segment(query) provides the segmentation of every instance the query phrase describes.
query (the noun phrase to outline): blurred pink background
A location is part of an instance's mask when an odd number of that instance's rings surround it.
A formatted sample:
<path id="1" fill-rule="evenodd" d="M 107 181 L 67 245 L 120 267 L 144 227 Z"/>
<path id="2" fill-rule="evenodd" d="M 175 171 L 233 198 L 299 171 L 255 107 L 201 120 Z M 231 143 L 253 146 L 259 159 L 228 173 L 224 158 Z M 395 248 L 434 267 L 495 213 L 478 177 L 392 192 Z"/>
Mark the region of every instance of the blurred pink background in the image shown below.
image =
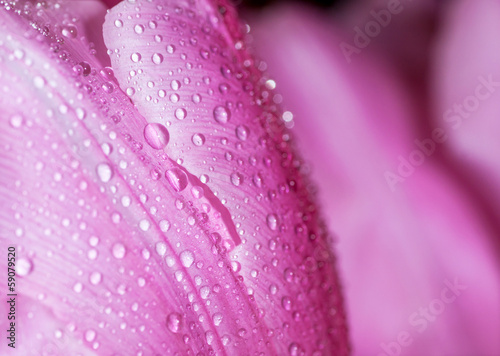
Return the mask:
<path id="1" fill-rule="evenodd" d="M 276 90 L 283 95 L 283 106 L 293 114 L 294 129 L 300 151 L 310 164 L 325 218 L 337 239 L 338 267 L 343 280 L 354 355 L 500 355 L 500 313 L 499 263 L 500 209 L 500 45 L 500 3 L 496 1 L 415 2 L 407 1 L 367 1 L 321 8 L 305 3 L 277 3 L 257 8 L 240 7 L 241 15 L 251 25 L 251 38 L 259 56 L 268 63 L 268 71 L 277 83 Z"/>

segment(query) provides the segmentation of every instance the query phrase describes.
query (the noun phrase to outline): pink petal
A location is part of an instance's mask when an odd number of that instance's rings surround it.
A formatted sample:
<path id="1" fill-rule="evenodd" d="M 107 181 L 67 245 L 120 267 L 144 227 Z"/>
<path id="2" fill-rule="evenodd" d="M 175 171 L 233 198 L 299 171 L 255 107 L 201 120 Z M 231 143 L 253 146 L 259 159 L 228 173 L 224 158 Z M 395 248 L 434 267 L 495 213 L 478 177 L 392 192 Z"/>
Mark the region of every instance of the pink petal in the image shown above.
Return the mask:
<path id="1" fill-rule="evenodd" d="M 211 354 L 236 354 L 241 352 L 273 354 L 347 353 L 346 330 L 339 287 L 333 268 L 333 257 L 328 251 L 325 231 L 306 190 L 308 182 L 299 175 L 300 167 L 283 135 L 287 134 L 277 117 L 281 113 L 266 99 L 257 69 L 242 69 L 240 61 L 250 57 L 232 51 L 235 21 L 231 16 L 222 27 L 222 17 L 207 3 L 202 10 L 189 6 L 179 14 L 172 10 L 171 22 L 192 21 L 191 28 L 220 34 L 212 38 L 199 37 L 198 45 L 218 44 L 220 53 L 227 53 L 234 75 L 247 74 L 247 81 L 227 79 L 233 89 L 224 100 L 221 92 L 209 97 L 210 85 L 199 81 L 211 75 L 214 83 L 222 77 L 219 67 L 228 60 L 212 52 L 212 63 L 202 70 L 192 69 L 192 86 L 198 83 L 202 102 L 197 106 L 191 100 L 194 91 L 182 80 L 178 103 L 165 106 L 171 116 L 173 107 L 186 109 L 185 128 L 162 121 L 162 126 L 147 126 L 159 122 L 142 103 L 135 103 L 148 120 L 141 116 L 115 82 L 113 72 L 89 52 L 90 45 L 79 37 L 87 23 L 78 21 L 78 9 L 70 9 L 74 2 L 59 5 L 47 0 L 45 9 L 33 9 L 29 2 L 2 14 L 2 106 L 2 160 L 1 169 L 2 230 L 8 231 L 8 243 L 17 245 L 19 310 L 18 351 L 22 354 L 138 354 Z M 174 33 L 155 3 L 119 4 L 121 11 L 134 11 L 141 4 L 145 37 L 155 27 L 167 38 Z M 129 31 L 124 43 L 136 35 L 128 17 L 117 23 L 116 7 L 108 17 L 106 35 Z M 197 115 L 213 114 L 217 101 L 233 111 L 227 124 L 218 126 L 213 116 L 190 122 Z M 138 47 L 147 59 L 162 51 L 165 60 L 169 52 L 150 35 L 148 49 L 141 40 Z M 150 88 L 142 80 L 152 64 L 136 76 L 134 100 Z M 193 133 L 204 133 L 206 142 L 202 152 L 192 141 Z M 227 148 L 234 156 L 229 163 L 220 141 L 227 133 Z M 219 24 L 194 22 L 208 12 Z M 188 59 L 201 52 L 198 47 L 185 48 Z M 123 84 L 123 67 L 114 63 L 118 80 Z M 250 85 L 254 86 L 254 94 L 241 91 Z M 169 70 L 176 70 L 179 63 L 172 62 Z M 66 20 L 77 19 L 72 28 Z M 211 170 L 205 161 L 214 159 Z M 175 43 L 185 36 L 178 34 Z M 130 51 L 126 45 L 120 52 Z"/>
<path id="2" fill-rule="evenodd" d="M 450 138 L 448 142 L 454 157 L 455 165 L 467 178 L 474 190 L 478 192 L 492 213 L 492 220 L 497 223 L 500 219 L 500 191 L 498 184 L 500 177 L 500 164 L 498 159 L 500 123 L 498 119 L 500 113 L 499 92 L 500 72 L 498 65 L 500 58 L 500 46 L 498 40 L 500 33 L 500 5 L 496 2 L 480 2 L 464 1 L 453 5 L 445 18 L 443 30 L 435 49 L 433 70 L 435 75 L 434 92 L 436 99 L 434 108 L 436 117 L 435 124 L 445 127 L 449 133 Z M 498 250 L 500 253 L 500 242 L 496 236 Z"/>
<path id="3" fill-rule="evenodd" d="M 499 349 L 497 338 L 500 330 L 499 317 L 498 263 L 490 242 L 494 236 L 468 192 L 439 163 L 437 155 L 429 157 L 411 176 L 396 184 L 392 193 L 384 177 L 385 171 L 397 172 L 400 155 L 406 158 L 416 147 L 414 140 L 428 138 L 414 131 L 420 119 L 406 90 L 393 72 L 366 51 L 349 65 L 337 46 L 347 39 L 332 25 L 329 16 L 317 14 L 303 7 L 293 8 L 282 6 L 267 12 L 250 23 L 254 33 L 254 43 L 267 60 L 270 72 L 276 80 L 278 91 L 283 94 L 285 108 L 292 112 L 301 151 L 312 166 L 313 177 L 319 186 L 319 198 L 327 213 L 329 226 L 339 237 L 340 264 L 346 279 L 346 305 L 350 319 L 354 353 L 361 355 L 385 355 L 382 343 L 396 353 L 395 341 L 402 332 L 409 332 L 412 344 L 400 348 L 400 355 L 444 355 L 497 354 Z M 445 280 L 452 282 L 456 279 L 469 287 L 420 333 L 409 319 L 421 307 L 428 307 L 446 287 Z"/>
<path id="4" fill-rule="evenodd" d="M 318 352 L 347 352 L 344 319 L 336 276 L 332 275 L 333 262 L 326 245 L 326 233 L 318 220 L 316 210 L 307 192 L 307 181 L 300 176 L 301 162 L 292 152 L 279 110 L 272 101 L 273 93 L 265 88 L 265 80 L 246 50 L 230 7 L 202 2 L 192 5 L 182 1 L 172 3 L 140 1 L 133 4 L 124 2 L 112 9 L 105 22 L 104 35 L 116 76 L 123 90 L 128 92 L 140 113 L 150 122 L 167 125 L 171 140 L 164 150 L 165 155 L 189 176 L 189 183 L 202 186 L 209 203 L 222 217 L 221 238 L 230 251 L 230 259 L 244 282 L 250 299 L 255 301 L 264 333 L 246 346 L 253 352 L 271 347 L 277 354 L 291 353 L 296 354 Z M 238 353 L 238 345 L 227 345 L 225 349 Z M 259 345 L 258 339 L 265 340 L 268 345 Z M 226 311 L 228 318 L 235 317 Z"/>

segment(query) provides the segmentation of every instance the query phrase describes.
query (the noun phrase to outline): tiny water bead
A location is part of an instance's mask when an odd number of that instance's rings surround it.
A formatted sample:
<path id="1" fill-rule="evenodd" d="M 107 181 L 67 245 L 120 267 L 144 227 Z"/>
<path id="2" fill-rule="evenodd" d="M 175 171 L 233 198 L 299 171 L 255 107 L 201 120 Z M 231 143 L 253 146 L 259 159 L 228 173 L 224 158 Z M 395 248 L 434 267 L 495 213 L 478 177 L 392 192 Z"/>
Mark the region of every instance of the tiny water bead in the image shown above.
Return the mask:
<path id="1" fill-rule="evenodd" d="M 272 230 L 276 230 L 277 228 L 278 223 L 278 219 L 276 215 L 274 214 L 269 214 L 266 219 L 268 227 Z"/>
<path id="2" fill-rule="evenodd" d="M 144 131 L 144 137 L 147 143 L 153 148 L 157 150 L 163 149 L 168 144 L 170 137 L 168 130 L 164 125 L 157 123 L 153 123 L 145 126 Z"/>
<path id="3" fill-rule="evenodd" d="M 229 110 L 226 108 L 222 106 L 217 106 L 214 110 L 213 114 L 215 119 L 218 123 L 224 124 L 228 122 L 230 118 L 231 115 Z"/>
<path id="4" fill-rule="evenodd" d="M 188 179 L 185 173 L 180 169 L 176 167 L 170 169 L 165 172 L 165 176 L 166 178 L 169 182 L 172 187 L 178 192 L 182 191 L 183 190 L 187 187 L 188 183 Z"/>

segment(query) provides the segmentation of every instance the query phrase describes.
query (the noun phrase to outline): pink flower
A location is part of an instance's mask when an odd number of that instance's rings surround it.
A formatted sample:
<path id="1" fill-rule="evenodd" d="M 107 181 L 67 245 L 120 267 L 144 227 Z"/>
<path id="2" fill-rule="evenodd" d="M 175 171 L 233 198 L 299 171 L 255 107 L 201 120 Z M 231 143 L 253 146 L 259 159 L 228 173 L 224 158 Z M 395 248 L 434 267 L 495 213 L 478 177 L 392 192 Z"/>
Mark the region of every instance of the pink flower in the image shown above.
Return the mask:
<path id="1" fill-rule="evenodd" d="M 98 1 L 68 1 L 8 2 L 0 14 L 1 152 L 0 177 L 2 244 L 16 247 L 16 276 L 8 290 L 6 268 L 2 268 L 1 294 L 16 293 L 14 304 L 2 303 L 4 315 L 14 310 L 15 319 L 2 318 L 1 329 L 9 330 L 9 345 L 4 338 L 0 346 L 1 354 L 46 355 L 247 355 L 331 355 L 348 354 L 346 319 L 328 233 L 319 217 L 302 160 L 296 155 L 271 83 L 246 48 L 245 29 L 236 19 L 234 9 L 222 1 L 170 1 L 126 0 L 109 11 L 101 31 L 106 7 Z"/>
<path id="2" fill-rule="evenodd" d="M 374 2 L 358 3 L 334 14 L 318 13 L 306 7 L 279 6 L 250 17 L 255 46 L 266 59 L 270 73 L 283 97 L 284 108 L 293 114 L 299 146 L 307 162 L 311 162 L 313 179 L 318 182 L 319 200 L 329 218 L 328 225 L 339 237 L 338 247 L 340 271 L 345 280 L 346 304 L 354 355 L 500 355 L 500 299 L 498 253 L 499 211 L 499 168 L 498 153 L 499 81 L 497 39 L 500 33 L 498 4 L 491 2 L 456 2 L 440 12 L 432 2 L 401 2 L 405 9 L 393 17 L 389 25 L 348 61 L 340 47 L 343 42 L 353 45 L 354 28 L 373 20 L 370 10 L 382 11 L 385 3 L 377 7 Z M 473 108 L 462 117 L 454 111 L 454 103 Z M 431 32 L 432 16 L 441 16 L 437 33 Z M 435 129 L 442 129 L 441 142 L 431 141 Z M 386 179 L 388 171 L 401 179 Z M 481 98 L 473 98 L 478 87 Z"/>

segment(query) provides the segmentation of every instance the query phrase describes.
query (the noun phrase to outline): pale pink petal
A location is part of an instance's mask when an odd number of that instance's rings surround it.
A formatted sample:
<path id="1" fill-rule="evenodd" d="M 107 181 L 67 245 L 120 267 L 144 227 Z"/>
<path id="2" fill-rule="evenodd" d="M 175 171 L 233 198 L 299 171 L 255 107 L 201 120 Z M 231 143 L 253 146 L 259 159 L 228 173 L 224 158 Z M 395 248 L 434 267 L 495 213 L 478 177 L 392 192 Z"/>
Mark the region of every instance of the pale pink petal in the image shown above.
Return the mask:
<path id="1" fill-rule="evenodd" d="M 304 8 L 292 8 L 281 6 L 250 22 L 254 35 L 254 44 L 265 57 L 279 92 L 283 94 L 284 107 L 293 113 L 293 120 L 302 151 L 312 167 L 313 177 L 318 183 L 320 200 L 327 213 L 329 226 L 339 237 L 339 244 L 341 273 L 345 276 L 346 305 L 351 324 L 354 355 L 385 355 L 382 344 L 389 346 L 393 354 L 410 355 L 444 355 L 498 354 L 499 348 L 496 336 L 500 331 L 498 264 L 491 242 L 493 235 L 479 209 L 469 194 L 439 163 L 437 154 L 431 155 L 407 177 L 395 182 L 393 193 L 384 176 L 387 171 L 398 175 L 399 155 L 407 160 L 417 147 L 414 141 L 428 139 L 416 131 L 420 118 L 412 100 L 393 72 L 366 51 L 349 65 L 339 48 L 340 43 L 347 40 L 334 26 L 328 25 L 329 18 Z M 446 287 L 445 279 L 452 282 L 456 279 L 468 287 L 451 303 L 446 303 L 444 311 L 420 333 L 414 324 L 421 319 L 419 307 L 428 307 Z M 409 332 L 412 345 L 396 347 L 394 343 L 401 332 Z"/>

